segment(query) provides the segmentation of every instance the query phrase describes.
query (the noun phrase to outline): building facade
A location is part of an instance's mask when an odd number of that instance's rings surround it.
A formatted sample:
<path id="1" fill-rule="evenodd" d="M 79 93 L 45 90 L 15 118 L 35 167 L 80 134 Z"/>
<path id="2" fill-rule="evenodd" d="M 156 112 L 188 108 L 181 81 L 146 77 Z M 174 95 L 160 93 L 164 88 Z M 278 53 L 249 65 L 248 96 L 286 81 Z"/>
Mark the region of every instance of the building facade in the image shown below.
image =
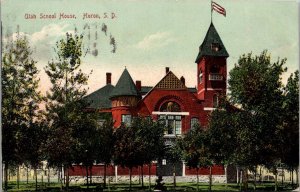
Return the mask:
<path id="1" fill-rule="evenodd" d="M 166 142 L 186 133 L 194 124 L 198 123 L 205 127 L 208 122 L 208 116 L 218 105 L 220 96 L 226 94 L 227 66 L 226 60 L 229 55 L 220 37 L 212 22 L 204 39 L 199 48 L 199 52 L 196 58 L 195 65 L 197 72 L 195 79 L 197 86 L 192 88 L 186 86 L 184 77 L 178 78 L 167 66 L 165 69 L 165 76 L 153 86 L 143 86 L 141 81 L 134 82 L 128 70 L 125 68 L 116 85 L 114 87 L 111 83 L 112 73 L 106 73 L 106 85 L 87 96 L 86 99 L 90 104 L 89 108 L 97 111 L 101 113 L 110 113 L 114 121 L 114 128 L 120 127 L 122 123 L 126 124 L 130 124 L 131 120 L 134 116 L 151 116 L 153 120 L 164 119 L 167 125 L 171 127 L 165 134 Z M 178 170 L 180 170 L 178 175 L 191 175 L 196 174 L 195 170 L 190 169 L 181 164 Z M 212 173 L 218 175 L 224 175 L 225 171 L 223 167 L 219 166 L 214 166 Z M 168 171 L 166 169 L 165 174 L 169 175 Z"/>

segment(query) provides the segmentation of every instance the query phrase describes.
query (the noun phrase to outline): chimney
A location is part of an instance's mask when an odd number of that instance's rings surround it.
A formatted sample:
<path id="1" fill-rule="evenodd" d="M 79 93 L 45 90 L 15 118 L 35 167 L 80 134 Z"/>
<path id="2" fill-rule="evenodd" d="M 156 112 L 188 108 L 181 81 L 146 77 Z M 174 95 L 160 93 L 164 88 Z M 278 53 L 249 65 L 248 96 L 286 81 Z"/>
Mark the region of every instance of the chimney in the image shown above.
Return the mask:
<path id="1" fill-rule="evenodd" d="M 165 68 L 166 74 L 169 72 L 169 67 L 167 67 Z"/>
<path id="2" fill-rule="evenodd" d="M 106 73 L 106 84 L 111 84 L 111 75 L 113 74 L 109 73 Z"/>
<path id="3" fill-rule="evenodd" d="M 141 81 L 136 81 L 136 87 L 138 91 L 141 91 Z"/>
<path id="4" fill-rule="evenodd" d="M 185 84 L 185 79 L 182 75 L 180 79 L 180 80 L 183 84 L 184 86 Z"/>

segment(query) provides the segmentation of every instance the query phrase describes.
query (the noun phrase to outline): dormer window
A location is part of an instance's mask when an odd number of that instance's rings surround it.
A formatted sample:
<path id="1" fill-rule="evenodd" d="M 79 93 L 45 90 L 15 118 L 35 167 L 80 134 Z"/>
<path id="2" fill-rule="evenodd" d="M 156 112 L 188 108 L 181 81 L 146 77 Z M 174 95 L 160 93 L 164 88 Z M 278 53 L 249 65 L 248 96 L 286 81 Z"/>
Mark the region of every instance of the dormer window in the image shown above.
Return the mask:
<path id="1" fill-rule="evenodd" d="M 220 49 L 220 44 L 218 43 L 212 43 L 211 46 L 212 51 L 218 52 Z"/>

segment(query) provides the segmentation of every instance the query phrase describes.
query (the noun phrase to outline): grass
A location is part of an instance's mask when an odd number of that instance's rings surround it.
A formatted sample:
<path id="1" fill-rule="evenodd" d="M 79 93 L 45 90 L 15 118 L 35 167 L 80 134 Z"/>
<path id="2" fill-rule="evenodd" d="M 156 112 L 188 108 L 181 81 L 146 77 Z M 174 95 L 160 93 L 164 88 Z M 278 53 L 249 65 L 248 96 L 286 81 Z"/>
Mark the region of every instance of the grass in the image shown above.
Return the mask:
<path id="1" fill-rule="evenodd" d="M 102 184 L 91 184 L 88 189 L 87 186 L 83 184 L 79 185 L 74 184 L 70 185 L 69 191 L 88 191 L 93 192 L 91 191 L 118 192 L 122 192 L 129 191 L 129 183 L 113 183 L 108 186 L 104 189 L 102 188 Z M 25 183 L 27 182 L 20 182 L 19 188 L 18 190 L 16 182 L 8 182 L 8 192 L 21 191 L 25 192 L 26 191 L 35 191 L 35 183 L 33 182 Z M 236 184 L 212 184 L 212 191 L 215 192 L 226 191 L 231 192 L 236 191 L 240 191 L 240 187 Z M 50 186 L 46 183 L 38 183 L 38 191 L 52 192 L 56 192 L 61 191 L 61 183 L 50 183 Z M 176 183 L 176 191 L 181 192 L 197 192 L 197 187 L 196 183 Z M 264 183 L 262 184 L 258 184 L 256 190 L 259 191 L 274 191 L 274 183 Z M 132 191 L 136 191 L 140 192 L 145 191 L 149 191 L 148 183 L 145 183 L 144 189 L 139 183 L 132 183 Z M 292 186 L 285 183 L 282 187 L 279 183 L 278 191 L 292 191 Z M 199 186 L 200 192 L 208 192 L 209 186 L 207 183 L 200 183 Z M 167 187 L 167 191 L 174 191 L 173 183 L 168 183 L 164 185 Z M 249 191 L 253 191 L 253 184 L 249 182 Z M 154 186 L 153 184 L 152 189 L 152 191 Z"/>

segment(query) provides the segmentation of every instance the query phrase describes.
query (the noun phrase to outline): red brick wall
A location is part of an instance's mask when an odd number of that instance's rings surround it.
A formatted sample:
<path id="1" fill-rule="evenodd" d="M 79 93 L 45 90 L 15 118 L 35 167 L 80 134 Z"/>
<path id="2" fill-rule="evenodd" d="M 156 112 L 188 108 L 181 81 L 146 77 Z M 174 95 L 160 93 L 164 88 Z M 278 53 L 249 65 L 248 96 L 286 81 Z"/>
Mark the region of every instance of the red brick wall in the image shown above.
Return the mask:
<path id="1" fill-rule="evenodd" d="M 86 176 L 86 167 L 84 166 L 79 165 L 75 165 L 70 168 L 69 171 L 69 175 L 72 176 Z M 92 167 L 93 168 L 88 170 L 90 175 L 90 171 L 92 171 L 92 175 L 95 176 L 103 176 L 104 174 L 104 165 L 95 165 Z M 106 172 L 107 176 L 113 176 L 115 175 L 115 171 L 114 166 L 109 165 L 108 167 L 107 165 Z"/>
<path id="2" fill-rule="evenodd" d="M 118 166 L 118 175 L 129 175 L 129 168 Z M 132 169 L 132 175 L 141 175 L 141 168 L 139 168 L 141 167 L 137 168 L 136 167 Z M 150 170 L 150 174 L 152 175 L 156 175 L 156 164 L 152 164 Z M 149 175 L 149 167 L 148 165 L 144 165 L 143 168 L 143 174 L 145 175 Z"/>
<path id="3" fill-rule="evenodd" d="M 72 176 L 86 176 L 86 167 L 79 165 L 75 165 L 70 168 L 69 171 L 69 175 Z M 95 165 L 90 169 L 88 171 L 90 175 L 90 171 L 92 171 L 92 175 L 95 176 L 103 176 L 104 174 L 104 165 Z M 118 166 L 117 170 L 117 174 L 121 176 L 124 175 L 129 175 L 129 169 L 125 167 L 125 168 Z M 111 165 L 109 165 L 108 167 L 107 165 L 106 172 L 107 176 L 115 176 L 115 167 Z M 141 175 L 141 169 L 140 167 L 138 168 L 133 168 L 132 173 L 132 175 Z M 152 164 L 150 170 L 150 174 L 152 175 L 156 175 L 156 164 Z M 149 175 L 149 167 L 148 165 L 144 165 L 143 168 L 143 174 L 145 175 Z"/>
<path id="4" fill-rule="evenodd" d="M 212 168 L 212 175 L 224 175 L 225 173 L 224 167 L 219 165 L 214 165 Z M 185 174 L 188 175 L 197 175 L 197 170 L 195 169 L 191 169 L 188 167 L 186 167 Z M 199 175 L 209 175 L 209 168 L 200 168 L 199 173 Z"/>

